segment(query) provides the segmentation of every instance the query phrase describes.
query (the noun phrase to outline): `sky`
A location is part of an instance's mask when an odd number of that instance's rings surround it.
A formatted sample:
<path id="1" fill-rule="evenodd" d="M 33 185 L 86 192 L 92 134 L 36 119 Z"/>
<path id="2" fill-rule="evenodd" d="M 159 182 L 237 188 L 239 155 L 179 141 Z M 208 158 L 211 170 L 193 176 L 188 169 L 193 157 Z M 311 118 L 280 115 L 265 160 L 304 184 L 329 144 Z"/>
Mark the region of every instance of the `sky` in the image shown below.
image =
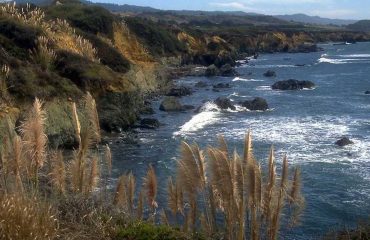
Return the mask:
<path id="1" fill-rule="evenodd" d="M 370 19 L 370 0 L 115 0 L 93 0 L 100 2 L 107 2 L 121 4 L 126 4 L 142 6 L 148 6 L 160 9 L 171 10 L 196 10 L 213 11 L 217 10 L 226 11 L 239 11 L 252 12 L 270 15 L 302 13 L 310 15 L 332 18 L 349 19 Z"/>

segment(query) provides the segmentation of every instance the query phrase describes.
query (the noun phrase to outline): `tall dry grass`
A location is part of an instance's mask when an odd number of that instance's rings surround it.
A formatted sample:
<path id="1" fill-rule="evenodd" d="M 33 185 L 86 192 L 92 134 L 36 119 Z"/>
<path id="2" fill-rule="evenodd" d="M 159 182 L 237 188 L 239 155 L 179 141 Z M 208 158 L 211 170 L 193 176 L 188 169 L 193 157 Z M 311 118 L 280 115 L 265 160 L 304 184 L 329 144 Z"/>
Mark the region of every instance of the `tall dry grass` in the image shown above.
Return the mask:
<path id="1" fill-rule="evenodd" d="M 39 64 L 42 70 L 47 71 L 45 70 L 50 70 L 56 58 L 56 56 L 55 52 L 50 46 L 50 42 L 48 38 L 44 36 L 39 36 L 36 42 L 36 44 L 37 48 L 33 49 L 30 53 L 31 57 L 34 62 L 34 63 Z"/>
<path id="2" fill-rule="evenodd" d="M 31 56 L 34 61 L 42 66 L 43 70 L 50 68 L 55 56 L 54 50 L 59 50 L 59 49 L 75 53 L 92 61 L 96 62 L 100 61 L 97 55 L 97 51 L 91 43 L 91 42 L 76 33 L 75 29 L 71 27 L 67 21 L 58 19 L 54 20 L 49 20 L 45 18 L 45 14 L 43 10 L 37 7 L 32 7 L 28 3 L 25 8 L 18 7 L 13 1 L 13 3 L 0 4 L 0 15 L 13 19 L 30 26 L 42 29 L 44 36 L 37 40 L 37 49 L 31 49 Z M 55 49 L 50 48 L 52 44 Z"/>
<path id="3" fill-rule="evenodd" d="M 242 239 L 278 239 L 281 228 L 289 228 L 299 223 L 305 201 L 301 193 L 301 183 L 299 169 L 290 169 L 286 155 L 282 161 L 280 174 L 277 173 L 276 161 L 273 147 L 271 148 L 266 171 L 262 169 L 260 162 L 256 160 L 253 154 L 251 133 L 247 134 L 244 141 L 244 151 L 242 156 L 236 151 L 231 152 L 226 140 L 220 135 L 218 146 L 210 146 L 203 150 L 196 144 L 181 143 L 181 157 L 178 162 L 176 176 L 168 179 L 167 190 L 168 209 L 157 201 L 159 183 L 154 168 L 150 165 L 140 187 L 133 173 L 124 174 L 118 180 L 116 188 L 110 193 L 107 185 L 112 173 L 112 153 L 108 145 L 100 146 L 101 138 L 96 103 L 91 94 L 87 93 L 82 103 L 71 103 L 71 114 L 78 146 L 71 155 L 65 156 L 61 150 L 49 150 L 45 133 L 45 113 L 42 102 L 37 98 L 17 132 L 10 118 L 6 123 L 6 135 L 1 139 L 0 158 L 1 162 L 0 175 L 0 232 L 4 239 L 17 239 L 14 234 L 18 236 L 32 236 L 21 239 L 55 239 L 56 235 L 61 239 L 112 239 L 124 223 L 135 221 L 149 221 L 156 224 L 160 219 L 164 225 L 175 225 L 188 234 L 202 232 L 207 238 Z"/>
<path id="4" fill-rule="evenodd" d="M 292 225 L 284 227 L 290 227 L 298 222 L 304 206 L 304 199 L 301 194 L 301 189 L 299 170 L 295 169 L 293 178 L 289 179 L 289 170 L 287 157 L 284 157 L 280 176 L 276 172 L 274 149 L 271 147 L 268 163 L 268 170 L 266 175 L 263 174 L 260 165 L 253 155 L 251 133 L 248 133 L 245 138 L 243 159 L 235 150 L 233 153 L 229 152 L 227 144 L 223 137 L 219 137 L 219 146 L 206 148 L 207 158 L 197 145 L 190 145 L 183 142 L 181 148 L 181 158 L 178 162 L 178 170 L 175 183 L 170 177 L 168 184 L 168 205 L 173 215 L 179 214 L 183 216 L 187 229 L 195 231 L 200 224 L 205 233 L 212 234 L 218 229 L 225 229 L 224 238 L 229 239 L 277 239 L 283 217 L 289 218 Z M 222 217 L 222 222 L 218 219 Z"/>
<path id="5" fill-rule="evenodd" d="M 7 80 L 9 76 L 10 71 L 10 67 L 9 66 L 4 64 L 0 69 L 0 99 L 3 101 L 7 99 L 8 97 L 8 87 Z"/>

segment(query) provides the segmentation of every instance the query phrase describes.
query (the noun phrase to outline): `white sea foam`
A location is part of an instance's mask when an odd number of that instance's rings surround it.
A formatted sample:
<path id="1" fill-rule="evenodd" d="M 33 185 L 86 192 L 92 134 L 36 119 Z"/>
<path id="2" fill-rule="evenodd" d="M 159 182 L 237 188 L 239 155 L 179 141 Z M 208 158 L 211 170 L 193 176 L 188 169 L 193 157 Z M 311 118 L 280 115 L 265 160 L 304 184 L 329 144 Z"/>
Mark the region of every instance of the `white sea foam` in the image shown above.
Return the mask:
<path id="1" fill-rule="evenodd" d="M 255 68 L 295 68 L 299 66 L 288 64 L 278 64 L 276 65 L 258 65 L 252 66 Z"/>
<path id="2" fill-rule="evenodd" d="M 256 89 L 256 90 L 261 91 L 272 91 L 272 90 L 271 86 L 258 86 Z"/>
<path id="3" fill-rule="evenodd" d="M 233 97 L 243 97 L 243 98 L 248 96 L 242 95 L 238 94 L 240 93 L 235 92 L 231 94 L 228 96 L 228 98 Z"/>
<path id="4" fill-rule="evenodd" d="M 322 116 L 320 117 L 305 117 L 301 118 L 295 117 L 284 117 L 264 118 L 263 120 L 259 118 L 249 118 L 241 122 L 235 122 L 231 121 L 225 124 L 229 126 L 236 126 L 232 129 L 220 129 L 220 132 L 224 132 L 227 138 L 241 139 L 244 137 L 245 129 L 253 129 L 253 137 L 255 141 L 282 146 L 276 150 L 279 156 L 288 151 L 291 161 L 303 163 L 310 162 L 320 162 L 324 161 L 331 162 L 345 161 L 350 162 L 370 162 L 370 139 L 361 139 L 355 136 L 350 137 L 354 144 L 341 148 L 335 146 L 334 142 L 343 136 L 350 135 L 352 128 L 355 128 L 364 123 L 362 120 L 354 120 L 348 117 L 340 117 Z"/>
<path id="5" fill-rule="evenodd" d="M 265 80 L 254 79 L 252 78 L 253 79 L 249 79 L 238 77 L 236 77 L 231 81 L 235 82 L 235 81 L 250 82 L 260 82 Z"/>
<path id="6" fill-rule="evenodd" d="M 350 54 L 346 55 L 339 55 L 340 57 L 355 58 L 370 58 L 370 54 Z"/>
<path id="7" fill-rule="evenodd" d="M 212 102 L 206 102 L 201 108 L 199 113 L 193 116 L 190 120 L 180 127 L 180 130 L 174 133 L 174 135 L 183 135 L 183 134 L 195 132 L 203 128 L 208 125 L 215 123 L 217 121 L 220 114 L 220 110 L 216 104 Z"/>
<path id="8" fill-rule="evenodd" d="M 367 61 L 370 59 L 353 58 L 337 59 L 322 57 L 319 60 L 318 58 L 318 63 L 322 63 L 339 64 L 357 63 Z"/>

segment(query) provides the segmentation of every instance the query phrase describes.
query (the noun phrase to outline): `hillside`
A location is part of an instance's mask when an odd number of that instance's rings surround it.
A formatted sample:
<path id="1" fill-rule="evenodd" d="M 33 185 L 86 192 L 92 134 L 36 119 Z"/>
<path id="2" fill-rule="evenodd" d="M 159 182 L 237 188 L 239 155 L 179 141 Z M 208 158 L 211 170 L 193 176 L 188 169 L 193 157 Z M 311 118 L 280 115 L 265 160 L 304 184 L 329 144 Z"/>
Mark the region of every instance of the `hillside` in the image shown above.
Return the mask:
<path id="1" fill-rule="evenodd" d="M 291 21 L 293 22 L 309 24 L 322 25 L 337 25 L 339 26 L 344 25 L 348 25 L 356 22 L 356 20 L 333 19 L 329 18 L 325 18 L 317 16 L 311 16 L 304 14 L 294 14 L 290 15 L 275 15 L 274 17 L 287 21 Z"/>
<path id="2" fill-rule="evenodd" d="M 347 29 L 349 29 L 353 31 L 359 31 L 370 32 L 370 20 L 362 20 L 360 21 L 359 21 L 355 23 L 351 24 L 347 26 Z"/>

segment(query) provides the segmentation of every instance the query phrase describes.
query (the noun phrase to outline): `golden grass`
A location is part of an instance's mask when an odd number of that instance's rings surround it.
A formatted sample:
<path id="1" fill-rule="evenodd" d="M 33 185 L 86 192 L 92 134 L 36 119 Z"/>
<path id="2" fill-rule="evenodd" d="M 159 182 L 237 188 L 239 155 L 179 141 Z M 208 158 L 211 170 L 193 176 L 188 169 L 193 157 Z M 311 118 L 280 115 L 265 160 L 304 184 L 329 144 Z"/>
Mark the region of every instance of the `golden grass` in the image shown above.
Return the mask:
<path id="1" fill-rule="evenodd" d="M 146 220 L 155 221 L 161 219 L 164 225 L 176 224 L 183 232 L 192 233 L 201 231 L 208 237 L 218 235 L 226 239 L 277 239 L 280 228 L 298 225 L 305 199 L 301 195 L 300 171 L 296 168 L 291 179 L 287 156 L 283 158 L 280 176 L 276 172 L 274 149 L 270 150 L 266 175 L 262 173 L 260 163 L 254 158 L 251 133 L 246 134 L 244 145 L 244 154 L 242 158 L 235 150 L 232 154 L 223 135 L 218 138 L 219 146 L 211 146 L 202 151 L 197 144 L 181 143 L 181 157 L 178 162 L 176 176 L 168 179 L 168 211 L 157 203 L 158 182 L 154 167 L 149 166 L 140 189 L 137 189 L 135 176 L 130 173 L 121 176 L 112 195 L 107 193 L 107 179 L 111 176 L 112 166 L 112 154 L 109 146 L 99 147 L 101 138 L 95 100 L 88 92 L 79 107 L 75 103 L 71 104 L 71 114 L 74 124 L 76 137 L 79 141 L 78 148 L 74 150 L 72 156 L 66 158 L 61 151 L 48 151 L 47 146 L 47 139 L 44 133 L 46 114 L 41 101 L 36 99 L 20 128 L 20 136 L 14 129 L 14 124 L 9 120 L 6 125 L 6 134 L 2 140 L 0 151 L 1 168 L 0 173 L 0 230 L 5 239 L 16 239 L 13 234 L 27 234 L 43 234 L 44 238 L 37 237 L 24 239 L 55 239 L 56 234 L 61 235 L 60 239 L 112 239 L 116 230 L 122 228 L 122 217 L 127 221 Z M 281 226 L 283 216 L 289 221 L 289 226 Z M 29 221 L 29 226 L 23 226 Z M 26 213 L 19 211 L 25 209 Z M 8 205 L 10 210 L 6 211 Z"/>
<path id="2" fill-rule="evenodd" d="M 7 99 L 8 95 L 8 86 L 7 81 L 10 71 L 10 67 L 8 65 L 4 64 L 0 69 L 0 99 L 4 100 Z"/>
<path id="3" fill-rule="evenodd" d="M 41 198 L 24 196 L 17 194 L 11 194 L 9 195 L 5 195 L 0 198 L 0 238 L 3 239 L 25 240 L 48 239 L 56 239 L 58 228 L 58 222 L 55 213 L 50 204 L 44 203 Z"/>
<path id="4" fill-rule="evenodd" d="M 219 137 L 219 147 L 207 147 L 207 158 L 202 157 L 201 151 L 196 147 L 191 147 L 184 141 L 181 146 L 181 158 L 178 162 L 178 170 L 176 181 L 180 183 L 181 190 L 176 189 L 175 182 L 171 177 L 168 182 L 168 205 L 174 215 L 181 212 L 185 217 L 184 229 L 190 228 L 194 230 L 198 228 L 196 219 L 200 218 L 201 228 L 207 233 L 212 233 L 217 228 L 216 213 L 222 213 L 224 219 L 223 224 L 226 239 L 259 239 L 263 236 L 268 239 L 277 239 L 280 228 L 280 222 L 283 215 L 290 217 L 292 223 L 297 223 L 303 208 L 303 198 L 300 193 L 300 182 L 299 171 L 295 170 L 294 178 L 290 182 L 288 172 L 288 160 L 284 156 L 281 175 L 279 177 L 276 172 L 274 150 L 272 146 L 268 162 L 268 172 L 267 177 L 263 177 L 260 164 L 253 158 L 251 134 L 247 133 L 245 140 L 243 160 L 236 151 L 231 157 L 224 137 Z M 185 205 L 189 206 L 183 213 L 177 205 L 178 192 L 184 192 Z M 294 212 L 287 211 L 294 207 Z M 200 209 L 200 205 L 205 206 Z M 286 208 L 288 204 L 290 208 Z"/>
<path id="5" fill-rule="evenodd" d="M 36 44 L 37 48 L 30 51 L 31 59 L 35 62 L 33 63 L 39 64 L 42 70 L 47 71 L 45 70 L 50 70 L 56 58 L 56 56 L 55 52 L 50 46 L 49 40 L 46 36 L 41 36 L 37 38 Z"/>
<path id="6" fill-rule="evenodd" d="M 37 41 L 37 49 L 32 49 L 32 56 L 33 60 L 44 68 L 49 68 L 55 55 L 54 50 L 51 49 L 49 45 L 53 45 L 57 49 L 65 50 L 77 54 L 94 62 L 98 62 L 100 61 L 97 55 L 97 51 L 89 41 L 76 33 L 75 29 L 71 27 L 67 21 L 58 19 L 54 20 L 47 20 L 45 17 L 45 13 L 38 7 L 31 7 L 28 3 L 25 8 L 20 8 L 16 6 L 15 2 L 1 5 L 0 8 L 0 15 L 11 18 L 33 27 L 37 27 L 42 29 L 45 36 L 41 36 Z"/>

